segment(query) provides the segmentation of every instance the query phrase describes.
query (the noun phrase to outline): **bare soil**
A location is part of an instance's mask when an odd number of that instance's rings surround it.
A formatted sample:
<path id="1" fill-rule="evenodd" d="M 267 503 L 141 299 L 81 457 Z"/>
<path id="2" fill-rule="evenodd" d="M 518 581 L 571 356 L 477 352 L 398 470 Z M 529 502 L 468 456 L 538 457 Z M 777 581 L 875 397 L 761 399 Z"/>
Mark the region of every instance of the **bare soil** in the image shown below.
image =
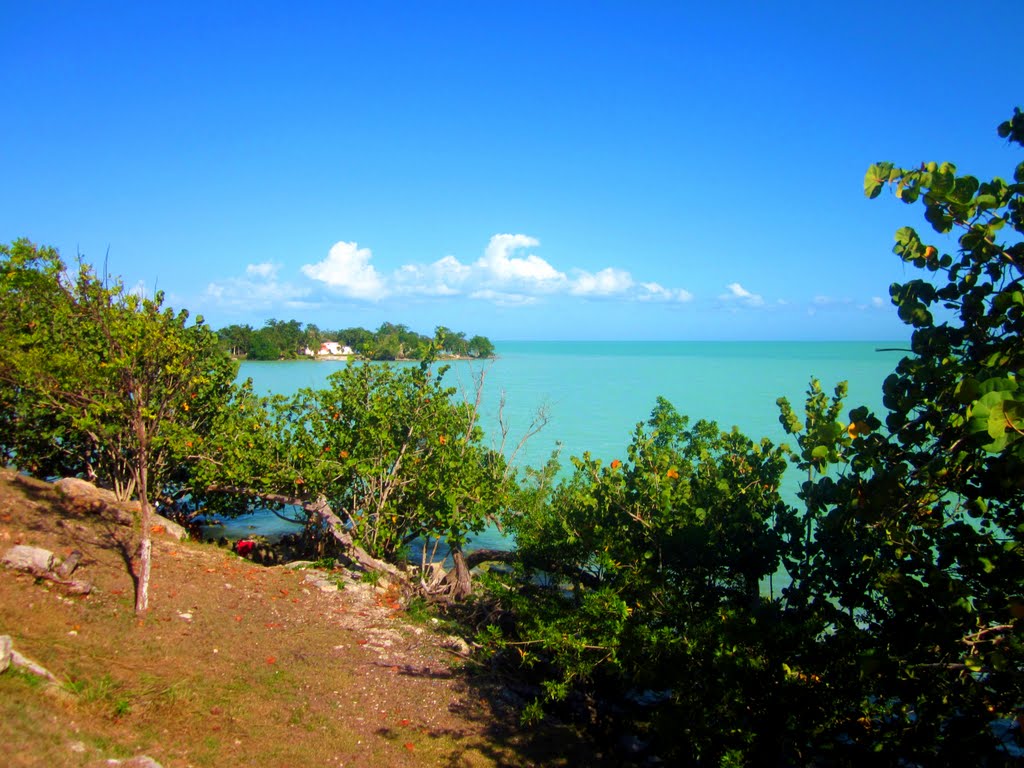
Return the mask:
<path id="1" fill-rule="evenodd" d="M 150 609 L 143 620 L 136 617 L 130 564 L 136 531 L 99 515 L 65 510 L 51 485 L 0 469 L 0 555 L 17 543 L 42 547 L 63 558 L 78 549 L 84 555 L 73 577 L 94 584 L 89 596 L 71 596 L 59 585 L 0 567 L 0 634 L 11 635 L 15 650 L 48 668 L 62 683 L 49 687 L 33 676 L 12 670 L 0 675 L 0 763 L 10 766 L 101 766 L 109 759 L 147 755 L 164 766 L 518 766 L 593 763 L 596 756 L 567 728 L 518 729 L 513 697 L 456 649 L 446 646 L 451 630 L 433 618 L 413 623 L 393 589 L 354 580 L 345 573 L 262 567 L 214 545 L 175 540 L 165 533 L 155 533 Z"/>

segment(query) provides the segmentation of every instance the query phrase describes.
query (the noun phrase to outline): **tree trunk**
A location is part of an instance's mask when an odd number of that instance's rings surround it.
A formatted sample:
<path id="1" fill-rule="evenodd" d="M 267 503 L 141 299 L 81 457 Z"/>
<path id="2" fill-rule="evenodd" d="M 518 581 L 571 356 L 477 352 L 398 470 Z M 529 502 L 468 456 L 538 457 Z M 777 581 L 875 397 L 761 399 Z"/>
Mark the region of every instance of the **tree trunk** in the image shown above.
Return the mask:
<path id="1" fill-rule="evenodd" d="M 485 562 L 515 563 L 516 557 L 514 551 L 489 549 L 481 549 L 475 550 L 464 557 L 467 568 L 471 569 Z"/>
<path id="2" fill-rule="evenodd" d="M 306 511 L 317 516 L 328 534 L 338 543 L 342 546 L 344 553 L 354 562 L 365 570 L 380 571 L 403 581 L 407 580 L 406 576 L 395 566 L 374 557 L 357 545 L 351 536 L 347 531 L 343 522 L 333 511 L 325 498 L 321 496 L 315 503 L 303 505 Z"/>
<path id="3" fill-rule="evenodd" d="M 148 450 L 146 424 L 139 412 L 135 417 L 137 419 L 136 428 L 139 444 L 136 485 L 138 489 L 141 512 L 141 526 L 138 558 L 139 562 L 135 610 L 138 616 L 144 615 L 148 610 L 148 593 L 151 569 L 152 543 L 151 539 L 152 511 L 148 498 Z"/>
<path id="4" fill-rule="evenodd" d="M 148 611 L 148 591 L 151 569 L 152 543 L 149 534 L 150 518 L 148 505 L 143 505 L 142 525 L 144 533 L 140 542 L 139 551 L 139 568 L 135 610 L 137 615 L 142 616 Z"/>
<path id="5" fill-rule="evenodd" d="M 453 573 L 451 597 L 454 600 L 459 600 L 469 596 L 472 592 L 471 573 L 464 554 L 460 549 L 452 549 L 452 555 L 454 566 L 451 577 Z"/>

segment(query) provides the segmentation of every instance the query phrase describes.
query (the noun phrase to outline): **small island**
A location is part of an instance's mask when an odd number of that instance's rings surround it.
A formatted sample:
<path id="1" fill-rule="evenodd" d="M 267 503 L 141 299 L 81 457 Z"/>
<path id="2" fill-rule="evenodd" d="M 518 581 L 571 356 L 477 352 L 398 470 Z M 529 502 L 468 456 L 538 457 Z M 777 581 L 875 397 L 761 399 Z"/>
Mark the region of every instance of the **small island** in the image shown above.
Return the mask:
<path id="1" fill-rule="evenodd" d="M 486 359 L 495 356 L 494 344 L 485 336 L 475 335 L 467 339 L 466 334 L 439 325 L 432 336 L 417 333 L 404 325 L 385 322 L 375 332 L 359 327 L 324 331 L 314 324 L 304 324 L 297 320 L 281 321 L 270 318 L 262 328 L 254 329 L 249 325 L 231 325 L 216 331 L 221 344 L 233 358 L 259 361 L 305 359 L 320 360 L 343 360 L 351 358 L 378 361 L 423 360 L 432 344 L 440 343 L 442 347 L 437 356 L 444 359 Z"/>

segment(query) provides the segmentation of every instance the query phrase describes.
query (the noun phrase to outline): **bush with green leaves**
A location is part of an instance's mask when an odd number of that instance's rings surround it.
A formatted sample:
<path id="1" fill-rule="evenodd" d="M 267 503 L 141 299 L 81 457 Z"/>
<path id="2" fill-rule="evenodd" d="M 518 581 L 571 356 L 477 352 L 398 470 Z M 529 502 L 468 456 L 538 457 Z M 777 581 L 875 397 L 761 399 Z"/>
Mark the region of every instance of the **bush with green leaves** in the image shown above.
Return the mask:
<path id="1" fill-rule="evenodd" d="M 822 672 L 847 701 L 836 701 L 837 719 L 846 718 L 842 742 L 852 752 L 946 764 L 1001 759 L 992 734 L 993 724 L 1018 717 L 1024 704 L 1024 646 L 1020 635 L 1024 587 L 1024 421 L 1018 382 L 1024 363 L 1024 267 L 1024 162 L 1016 165 L 1011 183 L 999 178 L 983 182 L 944 162 L 904 170 L 881 162 L 870 167 L 865 178 L 865 195 L 875 198 L 888 186 L 905 205 L 920 204 L 937 240 L 932 245 L 911 226 L 897 231 L 894 253 L 924 274 L 889 289 L 900 316 L 912 329 L 911 351 L 884 382 L 884 420 L 861 409 L 852 413 L 847 431 L 796 430 L 796 422 L 784 412 L 783 422 L 799 435 L 801 467 L 814 474 L 802 491 L 809 521 L 804 539 L 795 545 L 793 603 L 815 615 L 822 626 Z M 1024 144 L 1024 116 L 1018 110 L 997 131 L 1014 144 Z"/>
<path id="2" fill-rule="evenodd" d="M 443 385 L 447 366 L 437 367 L 430 355 L 422 364 L 402 366 L 357 362 L 330 376 L 325 389 L 303 389 L 294 396 L 257 397 L 248 384 L 239 389 L 232 408 L 224 410 L 213 439 L 203 444 L 202 474 L 204 487 L 249 497 L 254 502 L 310 504 L 322 499 L 346 522 L 353 538 L 372 556 L 391 562 L 404 562 L 414 541 L 427 561 L 449 552 L 461 555 L 470 534 L 479 532 L 503 508 L 515 477 L 501 454 L 486 446 L 475 405 L 455 399 L 456 389 Z M 217 503 L 217 493 L 205 496 L 206 503 Z"/>
<path id="3" fill-rule="evenodd" d="M 634 437 L 627 461 L 576 458 L 571 478 L 552 488 L 550 471 L 535 473 L 509 523 L 518 538 L 517 573 L 493 592 L 504 619 L 482 634 L 503 660 L 531 672 L 543 693 L 526 713 L 538 717 L 540 704 L 587 693 L 616 702 L 615 719 L 622 723 L 624 693 L 653 689 L 663 694 L 632 722 L 662 756 L 700 765 L 799 764 L 1010 765 L 1024 753 L 1020 722 L 1024 706 L 1024 399 L 1019 383 L 1024 363 L 1024 163 L 1016 165 L 1012 180 L 979 181 L 946 163 L 904 170 L 882 162 L 867 170 L 864 192 L 874 198 L 889 185 L 906 205 L 919 203 L 938 238 L 934 245 L 909 226 L 896 233 L 895 254 L 924 274 L 889 289 L 900 318 L 912 328 L 911 350 L 884 383 L 884 415 L 857 406 L 844 415 L 845 383 L 830 396 L 812 379 L 802 417 L 780 399 L 782 426 L 797 439 L 790 457 L 803 476 L 796 510 L 778 500 L 784 451 L 699 422 L 693 429 L 663 401 Z M 1013 144 L 1024 145 L 1024 115 L 1018 110 L 997 131 Z M 778 566 L 778 591 L 764 586 Z"/>
<path id="4" fill-rule="evenodd" d="M 482 636 L 511 663 L 537 671 L 545 700 L 554 703 L 580 691 L 608 700 L 655 689 L 662 699 L 656 716 L 679 722 L 668 731 L 651 731 L 651 737 L 661 739 L 661 754 L 691 755 L 712 763 L 733 748 L 741 748 L 756 737 L 755 721 L 772 716 L 768 692 L 785 683 L 781 662 L 771 660 L 776 608 L 760 599 L 760 591 L 779 567 L 783 541 L 776 529 L 787 512 L 778 489 L 787 462 L 785 450 L 766 441 L 755 442 L 735 430 L 723 433 L 713 422 L 692 424 L 661 398 L 646 425 L 639 424 L 625 458 L 603 462 L 587 454 L 573 461 L 574 473 L 545 494 L 532 489 L 530 501 L 506 521 L 515 535 L 520 562 L 511 583 L 495 593 L 509 618 L 503 633 L 494 626 Z"/>
<path id="5" fill-rule="evenodd" d="M 216 336 L 199 318 L 189 324 L 189 313 L 164 307 L 161 292 L 150 298 L 126 290 L 121 282 L 98 277 L 87 265 L 81 264 L 76 274 L 69 274 L 56 251 L 21 240 L 0 249 L 0 422 L 5 427 L 0 436 L 0 451 L 6 461 L 39 476 L 84 476 L 114 490 L 119 499 L 140 498 L 142 512 L 136 609 L 146 611 L 149 561 L 150 501 L 181 480 L 189 445 L 203 438 L 233 387 L 235 367 L 219 347 Z"/>

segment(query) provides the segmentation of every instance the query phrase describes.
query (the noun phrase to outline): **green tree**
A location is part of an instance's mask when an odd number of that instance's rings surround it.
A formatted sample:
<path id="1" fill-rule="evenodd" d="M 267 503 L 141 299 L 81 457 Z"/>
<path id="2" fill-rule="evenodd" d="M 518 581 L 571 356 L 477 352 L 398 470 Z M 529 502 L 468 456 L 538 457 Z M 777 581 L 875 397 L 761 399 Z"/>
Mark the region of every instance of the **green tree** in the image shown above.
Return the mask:
<path id="1" fill-rule="evenodd" d="M 439 339 L 442 346 L 442 351 L 450 355 L 463 356 L 467 354 L 467 342 L 464 332 L 454 332 L 443 326 L 438 326 L 435 330 L 435 338 Z"/>
<path id="2" fill-rule="evenodd" d="M 284 353 L 274 336 L 273 332 L 267 328 L 261 328 L 253 333 L 250 341 L 248 358 L 252 360 L 280 360 Z"/>
<path id="3" fill-rule="evenodd" d="M 320 346 L 323 341 L 330 340 L 329 336 L 321 331 L 317 325 L 313 324 L 307 324 L 304 331 L 304 347 L 315 352 L 319 350 Z"/>
<path id="4" fill-rule="evenodd" d="M 366 351 L 372 342 L 373 338 L 372 332 L 364 328 L 357 327 L 340 330 L 333 335 L 339 342 L 350 347 L 357 353 L 368 356 Z"/>
<path id="5" fill-rule="evenodd" d="M 888 186 L 904 204 L 923 204 L 925 218 L 940 239 L 933 244 L 909 226 L 896 233 L 895 253 L 923 274 L 889 289 L 900 316 L 912 329 L 911 350 L 884 384 L 884 415 L 857 406 L 844 415 L 845 383 L 829 395 L 812 379 L 802 417 L 781 399 L 781 423 L 798 441 L 791 458 L 805 477 L 799 492 L 802 510 L 789 509 L 776 499 L 782 451 L 686 421 L 660 402 L 646 431 L 638 429 L 627 461 L 574 460 L 574 475 L 549 492 L 550 470 L 537 474 L 510 521 L 520 548 L 519 578 L 497 590 L 495 599 L 509 614 L 486 634 L 505 659 L 536 671 L 548 700 L 582 690 L 622 690 L 658 685 L 668 700 L 646 717 L 650 736 L 666 738 L 661 754 L 703 765 L 780 764 L 1012 764 L 1023 749 L 1018 717 L 1024 696 L 1024 464 L 1024 395 L 1018 387 L 1024 363 L 1024 163 L 1017 164 L 1012 180 L 979 181 L 947 163 L 902 170 L 881 162 L 867 170 L 864 192 L 873 198 Z M 782 564 L 789 582 L 755 600 L 753 585 Z M 1024 115 L 1017 109 L 998 134 L 1024 145 Z M 942 252 L 955 232 L 954 252 Z"/>
<path id="6" fill-rule="evenodd" d="M 487 337 L 479 335 L 474 335 L 469 341 L 466 348 L 466 353 L 475 358 L 490 358 L 494 356 L 495 352 L 495 348 L 493 344 Z"/>
<path id="7" fill-rule="evenodd" d="M 224 410 L 214 438 L 205 444 L 204 483 L 214 494 L 225 491 L 265 501 L 302 506 L 310 516 L 310 532 L 324 535 L 313 508 L 339 516 L 346 534 L 372 558 L 403 564 L 410 555 L 409 546 L 418 541 L 422 558 L 428 560 L 439 551 L 431 545 L 441 539 L 456 561 L 455 597 L 469 591 L 469 576 L 463 553 L 469 535 L 479 530 L 506 505 L 514 477 L 501 454 L 486 447 L 475 406 L 453 400 L 456 389 L 443 386 L 444 367 L 435 370 L 431 355 L 418 366 L 350 365 L 330 377 L 326 389 L 301 391 L 293 397 L 257 398 L 244 387 L 234 408 Z"/>
<path id="8" fill-rule="evenodd" d="M 865 194 L 872 199 L 888 186 L 905 205 L 922 204 L 925 219 L 939 239 L 933 244 L 911 226 L 897 231 L 894 253 L 922 274 L 889 289 L 902 320 L 912 328 L 911 350 L 884 383 L 884 419 L 858 407 L 840 422 L 842 390 L 829 403 L 814 383 L 803 424 L 783 401 L 782 423 L 799 438 L 799 466 L 809 473 L 801 492 L 808 524 L 790 532 L 789 569 L 794 581 L 786 596 L 792 609 L 811 616 L 822 639 L 813 649 L 815 669 L 832 693 L 832 722 L 823 724 L 821 744 L 850 761 L 867 758 L 942 764 L 996 762 L 1000 751 L 992 726 L 1012 722 L 1024 697 L 1021 597 L 1024 580 L 1024 421 L 1018 382 L 1024 362 L 1024 294 L 1021 290 L 1024 259 L 1024 162 L 1015 167 L 1012 183 L 999 178 L 982 182 L 949 164 L 927 163 L 909 170 L 878 162 L 865 174 Z M 1024 118 L 1018 110 L 998 131 L 1015 144 L 1024 144 Z M 943 252 L 954 233 L 954 251 Z"/>
<path id="9" fill-rule="evenodd" d="M 220 348 L 216 335 L 198 319 L 189 326 L 187 313 L 164 308 L 162 293 L 150 299 L 126 291 L 119 281 L 109 284 L 83 263 L 74 277 L 69 277 L 55 252 L 20 241 L 3 251 L 1 275 L 4 283 L 5 344 L 0 355 L 0 372 L 5 410 L 4 420 L 16 428 L 5 437 L 5 452 L 21 468 L 39 470 L 41 464 L 62 474 L 83 474 L 113 489 L 120 499 L 138 496 L 142 511 L 137 576 L 136 610 L 141 613 L 147 610 L 150 563 L 151 499 L 175 473 L 189 443 L 199 441 L 232 386 L 235 368 Z M 40 423 L 18 421 L 25 410 L 46 414 L 48 429 L 44 434 L 26 437 L 26 431 Z M 30 308 L 38 297 L 48 300 L 50 312 L 43 316 Z"/>
<path id="10" fill-rule="evenodd" d="M 64 266 L 55 249 L 37 246 L 22 238 L 10 244 L 0 244 L 0 426 L 0 449 L 5 464 L 13 463 L 31 473 L 42 477 L 93 475 L 94 454 L 87 436 L 70 428 L 65 410 L 33 395 L 35 375 L 46 376 L 49 368 L 63 367 L 71 375 L 78 375 L 77 367 L 63 363 L 76 349 L 54 331 L 64 327 L 71 312 L 68 294 L 63 288 Z"/>
<path id="11" fill-rule="evenodd" d="M 242 326 L 234 324 L 216 331 L 218 336 L 228 353 L 234 357 L 243 357 L 248 356 L 251 350 L 253 331 L 252 327 L 247 324 Z"/>
<path id="12" fill-rule="evenodd" d="M 713 422 L 692 425 L 666 401 L 660 398 L 646 426 L 638 426 L 626 458 L 604 463 L 587 454 L 573 462 L 575 472 L 546 495 L 535 486 L 506 522 L 516 537 L 519 565 L 513 587 L 497 591 L 501 605 L 514 617 L 513 631 L 503 634 L 493 627 L 485 638 L 522 666 L 540 671 L 546 700 L 557 701 L 580 689 L 620 701 L 632 689 L 652 689 L 664 696 L 660 716 L 673 725 L 652 731 L 663 755 L 714 765 L 730 749 L 747 745 L 760 733 L 758 720 L 774 719 L 771 693 L 784 683 L 781 662 L 769 663 L 773 607 L 760 599 L 759 585 L 778 569 L 783 542 L 773 529 L 776 517 L 787 513 L 777 490 L 787 462 L 785 451 L 767 441 L 755 442 L 736 431 L 721 432 Z"/>

